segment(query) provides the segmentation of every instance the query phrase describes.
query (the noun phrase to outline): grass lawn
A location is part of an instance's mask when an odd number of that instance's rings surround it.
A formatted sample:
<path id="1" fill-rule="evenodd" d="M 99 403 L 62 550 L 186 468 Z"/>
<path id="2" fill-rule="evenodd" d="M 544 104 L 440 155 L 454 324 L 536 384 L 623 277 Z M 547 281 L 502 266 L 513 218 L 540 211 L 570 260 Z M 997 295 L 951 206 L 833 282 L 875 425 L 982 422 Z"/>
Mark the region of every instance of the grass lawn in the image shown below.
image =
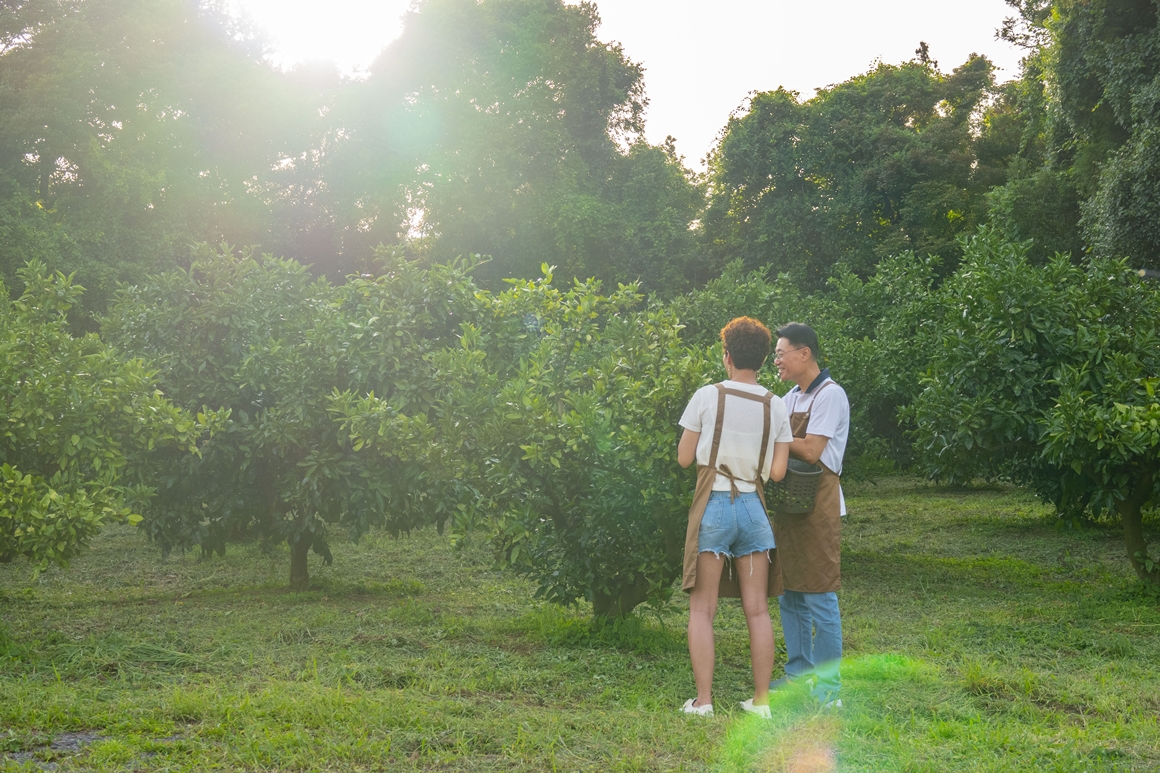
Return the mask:
<path id="1" fill-rule="evenodd" d="M 564 610 L 534 601 L 528 583 L 495 571 L 484 548 L 457 550 L 431 528 L 398 540 L 376 535 L 357 544 L 334 544 L 335 565 L 310 564 L 316 589 L 302 594 L 285 591 L 289 560 L 285 546 L 236 545 L 224 558 L 162 557 L 130 527 L 109 528 L 68 571 L 52 570 L 33 583 L 26 564 L 0 566 L 0 770 L 454 770 L 477 771 L 607 770 L 936 771 L 1150 771 L 1160 769 L 1160 606 L 1132 581 L 1118 531 L 1057 531 L 1042 506 L 1018 490 L 946 490 L 901 479 L 848 489 L 851 516 L 844 533 L 842 606 L 845 626 L 844 709 L 822 713 L 799 693 L 777 694 L 772 723 L 751 719 L 730 707 L 750 695 L 747 637 L 738 601 L 723 601 L 718 620 L 717 718 L 680 717 L 675 709 L 695 693 L 683 638 L 688 603 L 681 593 L 667 609 L 644 613 L 614 629 L 592 630 L 586 609 Z"/>

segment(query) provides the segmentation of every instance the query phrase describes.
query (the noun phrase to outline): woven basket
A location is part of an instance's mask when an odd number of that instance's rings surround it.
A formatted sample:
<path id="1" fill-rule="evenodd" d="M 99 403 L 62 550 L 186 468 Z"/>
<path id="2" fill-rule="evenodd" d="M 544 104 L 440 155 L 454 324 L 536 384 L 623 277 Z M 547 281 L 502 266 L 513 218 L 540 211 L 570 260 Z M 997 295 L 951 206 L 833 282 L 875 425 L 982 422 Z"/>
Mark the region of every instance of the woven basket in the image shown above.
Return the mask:
<path id="1" fill-rule="evenodd" d="M 769 492 L 769 509 L 779 514 L 796 515 L 811 513 L 814 507 L 823 469 L 820 465 L 812 465 L 799 460 L 789 459 L 786 474 L 783 480 L 773 484 Z"/>

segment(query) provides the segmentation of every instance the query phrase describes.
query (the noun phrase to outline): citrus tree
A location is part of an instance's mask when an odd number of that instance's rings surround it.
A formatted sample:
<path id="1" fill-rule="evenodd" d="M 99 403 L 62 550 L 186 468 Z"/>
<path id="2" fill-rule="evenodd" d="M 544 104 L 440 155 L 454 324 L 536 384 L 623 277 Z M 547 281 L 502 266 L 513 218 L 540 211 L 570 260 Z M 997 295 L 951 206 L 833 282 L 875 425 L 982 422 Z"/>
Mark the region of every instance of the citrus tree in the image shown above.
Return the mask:
<path id="1" fill-rule="evenodd" d="M 1028 260 L 1029 245 L 1008 242 L 985 231 L 968 244 L 962 268 L 936 292 L 938 315 L 930 320 L 928 338 L 919 344 L 929 350 L 929 365 L 919 395 L 907 411 L 913 420 L 917 462 L 935 479 L 964 483 L 978 477 L 1026 483 L 1055 505 L 1063 517 L 1119 518 L 1123 524 L 1129 560 L 1142 579 L 1155 582 L 1160 578 L 1143 538 L 1142 517 L 1160 496 L 1156 471 L 1160 462 L 1160 409 L 1155 396 L 1156 374 L 1160 372 L 1160 292 L 1134 275 L 1123 262 L 1096 258 L 1080 266 L 1062 254 L 1037 267 Z"/>
<path id="2" fill-rule="evenodd" d="M 49 274 L 41 263 L 32 262 L 18 273 L 26 285 L 23 294 L 13 302 L 0 284 L 0 563 L 25 556 L 38 572 L 52 564 L 64 564 L 78 553 L 104 524 L 113 521 L 140 522 L 139 509 L 153 492 L 142 473 L 141 459 L 155 452 L 196 459 L 199 442 L 222 418 L 211 412 L 200 412 L 196 417 L 172 404 L 155 386 L 155 374 L 139 358 L 125 361 L 94 335 L 73 338 L 65 316 L 84 291 L 61 273 Z"/>
<path id="3" fill-rule="evenodd" d="M 1157 350 L 1160 340 L 1154 329 L 1137 341 L 1140 346 L 1150 347 L 1150 357 L 1132 353 L 1104 352 L 1108 357 L 1101 369 L 1110 377 L 1094 390 L 1089 365 L 1069 366 L 1060 377 L 1060 397 L 1042 422 L 1045 458 L 1053 464 L 1071 469 L 1083 485 L 1076 493 L 1089 498 L 1089 508 L 1100 514 L 1117 514 L 1122 522 L 1128 559 L 1140 579 L 1160 587 L 1160 557 L 1150 553 L 1143 528 L 1143 513 L 1160 503 L 1160 400 L 1157 396 Z"/>
<path id="4" fill-rule="evenodd" d="M 459 540 L 481 532 L 492 542 L 501 565 L 536 581 L 539 596 L 564 605 L 588 599 L 598 617 L 624 616 L 643 602 L 667 599 L 681 570 L 687 511 L 696 480 L 676 464 L 677 421 L 691 394 L 708 379 L 708 357 L 680 343 L 678 319 L 665 308 L 644 309 L 634 285 L 603 296 L 598 282 L 577 283 L 565 290 L 553 286 L 547 266 L 543 280 L 514 281 L 505 293 L 480 295 L 480 323 L 464 325 L 459 345 L 430 355 L 440 389 L 436 409 L 423 420 L 437 443 L 424 443 L 421 452 L 432 485 L 439 485 L 455 505 L 454 531 Z M 347 425 L 354 439 L 371 453 L 396 452 L 400 414 L 384 400 L 364 399 L 346 404 Z"/>
<path id="5" fill-rule="evenodd" d="M 332 561 L 330 545 L 336 530 L 356 538 L 377 525 L 397 532 L 436 519 L 416 487 L 418 468 L 397 453 L 388 464 L 369 464 L 339 427 L 331 405 L 336 393 L 376 394 L 414 413 L 422 413 L 429 400 L 423 351 L 440 346 L 447 331 L 459 329 L 458 305 L 474 291 L 463 271 L 451 267 L 425 271 L 403 261 L 388 262 L 381 276 L 354 277 L 342 288 L 312 277 L 301 264 L 243 251 L 237 255 L 200 246 L 189 269 L 164 273 L 122 290 L 104 323 L 103 333 L 122 350 L 149 357 L 160 366 L 159 380 L 179 405 L 215 405 L 229 411 L 229 421 L 196 459 L 160 454 L 153 462 L 159 492 L 146 514 L 145 529 L 165 549 L 197 547 L 223 553 L 228 541 L 250 537 L 290 544 L 290 586 L 300 588 L 309 583 L 307 560 L 312 551 Z"/>

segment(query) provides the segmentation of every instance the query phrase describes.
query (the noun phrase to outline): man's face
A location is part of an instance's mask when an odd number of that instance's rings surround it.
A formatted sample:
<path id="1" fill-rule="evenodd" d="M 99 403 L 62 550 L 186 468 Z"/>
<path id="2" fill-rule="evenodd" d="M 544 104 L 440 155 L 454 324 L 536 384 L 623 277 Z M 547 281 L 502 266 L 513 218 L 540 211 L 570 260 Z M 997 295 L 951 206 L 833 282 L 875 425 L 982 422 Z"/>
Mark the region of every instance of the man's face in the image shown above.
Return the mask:
<path id="1" fill-rule="evenodd" d="M 799 347 L 790 342 L 786 337 L 778 338 L 774 351 L 774 363 L 778 371 L 779 378 L 784 381 L 796 381 L 799 374 L 803 372 L 810 358 L 810 352 L 808 347 Z"/>

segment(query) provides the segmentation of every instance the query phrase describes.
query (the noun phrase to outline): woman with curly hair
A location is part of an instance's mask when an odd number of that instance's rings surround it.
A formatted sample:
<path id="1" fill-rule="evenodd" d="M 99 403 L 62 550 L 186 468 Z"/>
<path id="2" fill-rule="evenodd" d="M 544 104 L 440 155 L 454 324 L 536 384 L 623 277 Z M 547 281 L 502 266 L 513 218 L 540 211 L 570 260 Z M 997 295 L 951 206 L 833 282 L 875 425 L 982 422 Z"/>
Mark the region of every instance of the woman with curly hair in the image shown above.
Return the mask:
<path id="1" fill-rule="evenodd" d="M 763 482 L 784 478 L 792 435 L 783 400 L 757 383 L 757 373 L 771 352 L 771 330 L 755 319 L 739 316 L 721 330 L 726 381 L 701 388 L 692 397 L 679 423 L 684 429 L 678 448 L 678 461 L 684 468 L 696 462 L 698 477 L 686 537 L 683 589 L 690 594 L 689 647 L 697 694 L 681 708 L 685 713 L 712 717 L 712 684 L 715 658 L 713 624 L 719 597 L 740 597 L 748 626 L 754 683 L 754 696 L 740 704 L 745 711 L 769 718 L 768 693 L 774 658 L 774 641 L 767 599 L 781 594 L 781 580 L 773 533 L 764 503 Z"/>

